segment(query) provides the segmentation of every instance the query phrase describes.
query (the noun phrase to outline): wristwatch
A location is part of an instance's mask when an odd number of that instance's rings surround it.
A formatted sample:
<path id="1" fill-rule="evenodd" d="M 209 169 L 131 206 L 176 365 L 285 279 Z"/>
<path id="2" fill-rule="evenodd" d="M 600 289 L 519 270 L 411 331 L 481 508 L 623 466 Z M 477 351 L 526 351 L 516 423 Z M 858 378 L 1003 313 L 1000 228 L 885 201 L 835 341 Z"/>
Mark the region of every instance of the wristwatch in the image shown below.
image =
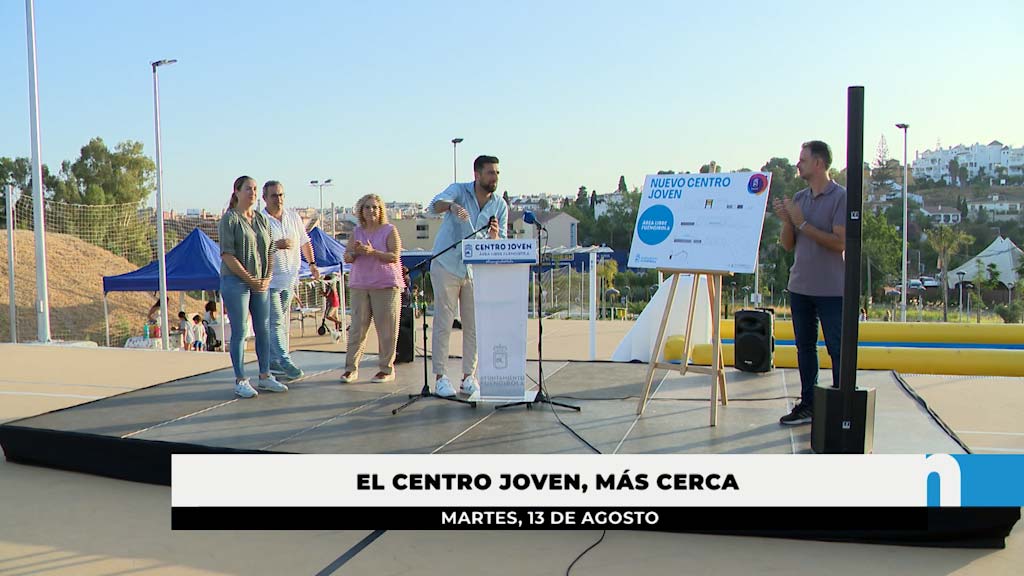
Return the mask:
<path id="1" fill-rule="evenodd" d="M 802 230 L 806 225 L 807 224 L 807 220 L 805 219 L 797 228 L 797 230 Z"/>

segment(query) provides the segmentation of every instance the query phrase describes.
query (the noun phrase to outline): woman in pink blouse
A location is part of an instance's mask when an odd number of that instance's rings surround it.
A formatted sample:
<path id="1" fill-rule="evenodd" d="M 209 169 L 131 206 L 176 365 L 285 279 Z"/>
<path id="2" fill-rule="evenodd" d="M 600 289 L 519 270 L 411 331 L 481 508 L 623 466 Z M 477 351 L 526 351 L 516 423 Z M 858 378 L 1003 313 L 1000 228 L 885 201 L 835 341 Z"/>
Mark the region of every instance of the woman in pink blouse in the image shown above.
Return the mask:
<path id="1" fill-rule="evenodd" d="M 351 264 L 349 287 L 351 297 L 352 319 L 349 333 L 345 372 L 341 378 L 342 382 L 349 383 L 358 380 L 358 367 L 371 317 L 378 335 L 379 357 L 379 369 L 371 382 L 386 382 L 394 380 L 394 362 L 396 350 L 400 304 L 400 294 L 404 286 L 400 263 L 401 241 L 396 228 L 388 222 L 384 204 L 377 194 L 367 194 L 357 202 L 356 209 L 359 223 L 347 244 L 344 261 Z"/>

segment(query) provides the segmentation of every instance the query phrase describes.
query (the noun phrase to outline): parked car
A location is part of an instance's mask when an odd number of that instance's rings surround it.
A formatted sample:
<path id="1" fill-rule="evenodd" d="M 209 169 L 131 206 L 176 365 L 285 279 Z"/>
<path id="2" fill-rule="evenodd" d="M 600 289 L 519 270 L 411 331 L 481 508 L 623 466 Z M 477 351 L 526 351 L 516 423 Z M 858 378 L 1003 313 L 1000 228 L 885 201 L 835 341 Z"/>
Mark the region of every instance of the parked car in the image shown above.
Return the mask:
<path id="1" fill-rule="evenodd" d="M 932 277 L 928 276 L 920 276 L 919 280 L 925 288 L 936 288 L 941 285 L 940 281 Z"/>

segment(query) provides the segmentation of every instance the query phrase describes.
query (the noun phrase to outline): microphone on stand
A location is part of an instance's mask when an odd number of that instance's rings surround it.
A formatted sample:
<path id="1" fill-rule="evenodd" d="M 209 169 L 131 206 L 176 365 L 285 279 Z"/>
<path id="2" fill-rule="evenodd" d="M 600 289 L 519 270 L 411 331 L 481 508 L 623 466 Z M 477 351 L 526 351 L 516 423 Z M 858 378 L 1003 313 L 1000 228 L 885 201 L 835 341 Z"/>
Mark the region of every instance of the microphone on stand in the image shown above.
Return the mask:
<path id="1" fill-rule="evenodd" d="M 546 232 L 546 229 L 540 222 L 532 211 L 524 211 L 523 215 L 523 219 L 525 223 L 535 225 L 538 230 L 542 230 Z"/>

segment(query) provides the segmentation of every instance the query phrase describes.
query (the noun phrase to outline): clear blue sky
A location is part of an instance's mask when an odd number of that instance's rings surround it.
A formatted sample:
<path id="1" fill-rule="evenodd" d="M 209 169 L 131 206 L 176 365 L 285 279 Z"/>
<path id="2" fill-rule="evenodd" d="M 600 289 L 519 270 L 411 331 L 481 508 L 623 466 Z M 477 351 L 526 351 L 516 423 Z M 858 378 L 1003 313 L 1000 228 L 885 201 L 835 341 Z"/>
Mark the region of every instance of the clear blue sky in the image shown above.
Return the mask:
<path id="1" fill-rule="evenodd" d="M 377 192 L 387 200 L 425 201 L 452 181 L 452 137 L 466 138 L 459 146 L 459 180 L 470 180 L 472 157 L 494 153 L 503 161 L 500 189 L 513 194 L 541 193 L 572 194 L 582 184 L 601 193 L 612 191 L 621 173 L 632 188 L 658 169 L 695 170 L 713 158 L 727 169 L 758 168 L 772 156 L 796 157 L 800 142 L 817 137 L 832 143 L 838 168 L 845 165 L 846 87 L 866 86 L 865 158 L 871 159 L 883 133 L 893 157 L 902 156 L 902 137 L 894 122 L 910 123 L 910 150 L 994 140 L 1024 146 L 1022 2 L 781 2 L 526 1 L 490 2 L 406 1 L 245 2 L 184 0 L 35 0 L 43 160 L 55 169 L 95 135 L 111 146 L 124 139 L 140 140 L 151 155 L 154 148 L 151 60 L 177 57 L 179 64 L 161 69 L 161 101 L 167 207 L 222 209 L 236 175 L 283 180 L 293 207 L 319 204 L 308 180 L 332 177 L 338 185 L 326 191 L 327 201 L 350 206 L 361 193 Z M 30 147 L 25 12 L 23 0 L 0 1 L 0 156 L 28 156 Z"/>

